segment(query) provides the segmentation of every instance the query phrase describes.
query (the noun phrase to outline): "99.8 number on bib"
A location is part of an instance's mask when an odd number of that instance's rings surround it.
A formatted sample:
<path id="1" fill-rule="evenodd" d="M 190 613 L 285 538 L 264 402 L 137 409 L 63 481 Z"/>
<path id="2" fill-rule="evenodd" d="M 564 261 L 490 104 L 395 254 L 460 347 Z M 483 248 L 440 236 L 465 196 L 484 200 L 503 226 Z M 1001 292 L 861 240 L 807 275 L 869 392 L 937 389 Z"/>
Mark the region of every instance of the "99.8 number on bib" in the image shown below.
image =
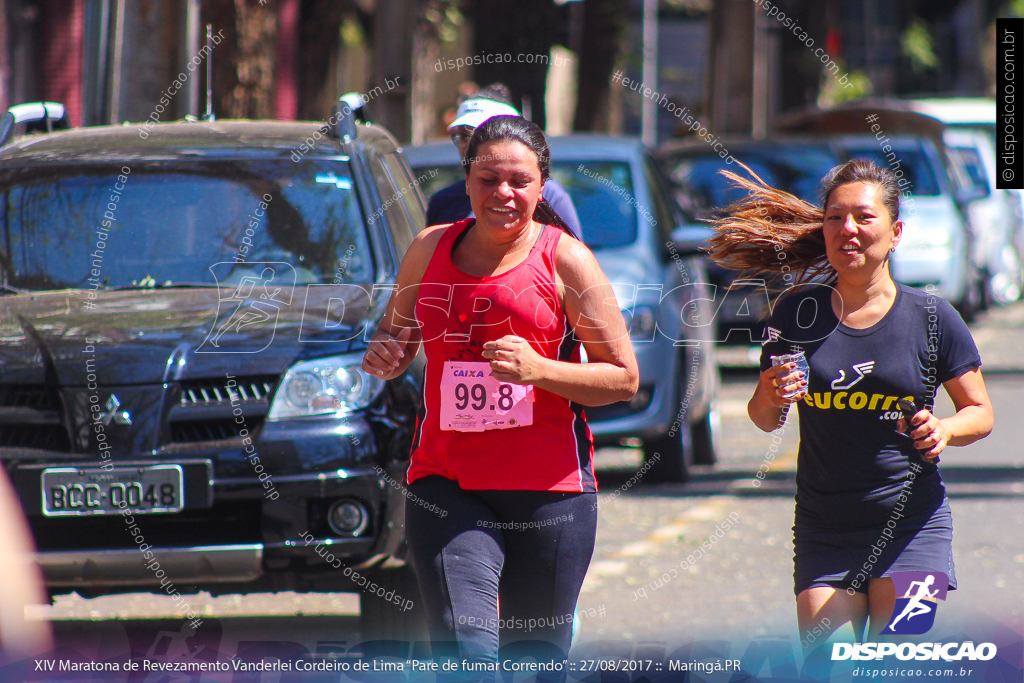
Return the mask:
<path id="1" fill-rule="evenodd" d="M 478 411 L 483 409 L 487 402 L 487 393 L 483 384 L 473 384 L 471 389 L 466 384 L 460 383 L 455 386 L 456 410 L 466 410 L 470 405 L 470 397 L 472 397 L 472 409 Z M 510 410 L 514 405 L 512 385 L 503 383 L 498 385 L 497 407 L 504 412 Z"/>
<path id="2" fill-rule="evenodd" d="M 520 385 L 501 382 L 494 378 L 488 362 L 467 362 L 447 361 L 444 365 L 441 381 L 441 429 L 449 431 L 478 431 L 513 428 L 532 424 L 534 395 L 533 385 Z"/>

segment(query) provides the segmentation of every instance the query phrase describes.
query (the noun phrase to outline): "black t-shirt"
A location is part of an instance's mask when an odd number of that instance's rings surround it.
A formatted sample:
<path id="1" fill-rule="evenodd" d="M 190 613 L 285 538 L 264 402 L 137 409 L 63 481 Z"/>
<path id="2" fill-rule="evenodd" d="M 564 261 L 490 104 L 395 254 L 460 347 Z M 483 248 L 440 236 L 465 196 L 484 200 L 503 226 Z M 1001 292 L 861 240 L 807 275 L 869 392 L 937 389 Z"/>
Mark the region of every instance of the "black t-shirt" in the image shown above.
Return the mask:
<path id="1" fill-rule="evenodd" d="M 900 412 L 895 400 L 910 397 L 918 408 L 933 406 L 935 392 L 942 383 L 982 365 L 979 353 L 967 326 L 949 303 L 933 294 L 898 284 L 895 303 L 880 321 L 867 329 L 855 329 L 840 324 L 831 307 L 831 286 L 809 284 L 781 297 L 771 314 L 761 355 L 761 371 L 771 366 L 771 356 L 804 351 L 811 369 L 807 396 L 798 403 L 800 431 L 796 500 L 798 510 L 826 528 L 853 529 L 885 523 L 908 477 L 911 461 L 920 466 L 902 512 L 907 516 L 936 506 L 945 493 L 936 465 L 924 463 L 910 438 L 895 431 Z"/>

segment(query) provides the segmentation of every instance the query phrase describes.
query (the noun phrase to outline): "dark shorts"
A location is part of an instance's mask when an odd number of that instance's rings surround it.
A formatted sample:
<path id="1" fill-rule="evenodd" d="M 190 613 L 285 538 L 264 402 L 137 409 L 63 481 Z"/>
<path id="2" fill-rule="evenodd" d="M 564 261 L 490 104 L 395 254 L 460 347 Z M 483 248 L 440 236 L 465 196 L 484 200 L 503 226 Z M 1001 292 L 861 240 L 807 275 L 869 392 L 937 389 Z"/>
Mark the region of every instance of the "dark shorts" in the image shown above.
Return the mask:
<path id="1" fill-rule="evenodd" d="M 952 554 L 952 518 L 947 498 L 940 503 L 926 507 L 912 516 L 895 520 L 895 528 L 888 524 L 889 520 L 855 529 L 838 529 L 823 527 L 814 517 L 797 507 L 794 530 L 794 591 L 796 595 L 809 588 L 829 586 L 839 589 L 851 589 L 856 592 L 866 592 L 868 579 L 890 577 L 894 572 L 917 571 L 938 571 L 949 575 L 949 590 L 957 589 Z"/>
<path id="2" fill-rule="evenodd" d="M 851 590 L 855 593 L 860 593 L 867 594 L 867 584 L 856 583 L 853 581 L 820 580 L 813 581 L 808 585 L 799 588 L 795 591 L 797 595 L 804 590 L 812 588 L 832 588 L 838 591 L 846 590 L 847 591 Z"/>

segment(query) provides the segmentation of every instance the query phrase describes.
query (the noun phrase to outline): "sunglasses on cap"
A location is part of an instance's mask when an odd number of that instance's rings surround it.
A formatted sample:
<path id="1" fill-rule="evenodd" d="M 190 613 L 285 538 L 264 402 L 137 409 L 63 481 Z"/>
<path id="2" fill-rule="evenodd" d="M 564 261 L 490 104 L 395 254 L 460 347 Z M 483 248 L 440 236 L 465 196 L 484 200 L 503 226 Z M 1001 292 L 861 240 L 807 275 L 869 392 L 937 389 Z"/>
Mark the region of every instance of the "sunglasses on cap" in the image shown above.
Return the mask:
<path id="1" fill-rule="evenodd" d="M 457 146 L 469 141 L 475 129 L 473 127 L 465 126 L 459 126 L 451 135 L 452 142 Z"/>

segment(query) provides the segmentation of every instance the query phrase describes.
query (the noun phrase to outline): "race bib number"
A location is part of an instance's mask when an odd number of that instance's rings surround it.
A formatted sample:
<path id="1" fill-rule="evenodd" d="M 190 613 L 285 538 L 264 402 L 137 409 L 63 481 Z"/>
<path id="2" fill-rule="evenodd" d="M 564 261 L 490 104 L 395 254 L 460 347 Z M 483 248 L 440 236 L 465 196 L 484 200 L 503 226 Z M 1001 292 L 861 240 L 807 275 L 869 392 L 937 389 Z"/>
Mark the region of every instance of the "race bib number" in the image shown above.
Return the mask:
<path id="1" fill-rule="evenodd" d="M 531 425 L 533 420 L 534 389 L 532 385 L 521 385 L 501 382 L 493 377 L 489 362 L 467 362 L 445 361 L 440 387 L 441 397 L 440 428 L 447 431 L 481 431 L 495 429 L 505 429 Z"/>

